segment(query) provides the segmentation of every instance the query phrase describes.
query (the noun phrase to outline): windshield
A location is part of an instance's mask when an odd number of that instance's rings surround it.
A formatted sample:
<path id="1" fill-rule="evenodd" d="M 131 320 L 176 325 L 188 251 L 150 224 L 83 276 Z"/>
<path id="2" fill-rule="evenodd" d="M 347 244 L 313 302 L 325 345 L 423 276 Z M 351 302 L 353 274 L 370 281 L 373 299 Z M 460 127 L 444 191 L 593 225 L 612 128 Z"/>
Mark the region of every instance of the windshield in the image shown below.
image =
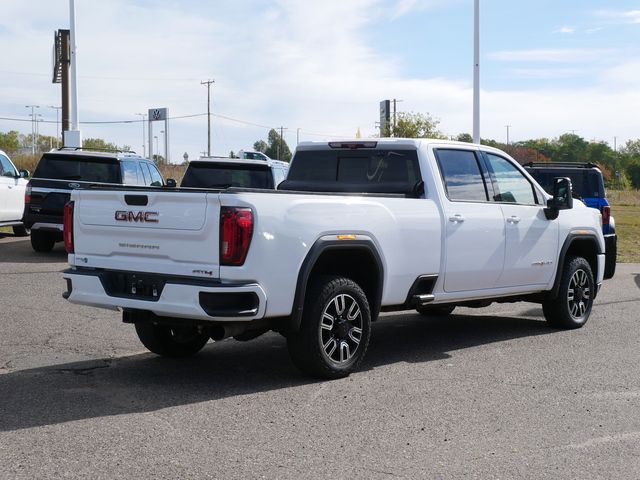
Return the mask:
<path id="1" fill-rule="evenodd" d="M 104 158 L 88 157 L 77 155 L 73 155 L 66 156 L 58 154 L 50 155 L 45 154 L 41 159 L 32 177 L 39 178 L 54 179 L 116 184 L 121 183 L 121 178 L 119 164 L 117 160 L 113 158 Z"/>
<path id="2" fill-rule="evenodd" d="M 266 165 L 221 164 L 202 162 L 191 162 L 181 183 L 181 187 L 204 188 L 218 188 L 237 187 L 267 189 L 274 189 L 270 166 Z"/>

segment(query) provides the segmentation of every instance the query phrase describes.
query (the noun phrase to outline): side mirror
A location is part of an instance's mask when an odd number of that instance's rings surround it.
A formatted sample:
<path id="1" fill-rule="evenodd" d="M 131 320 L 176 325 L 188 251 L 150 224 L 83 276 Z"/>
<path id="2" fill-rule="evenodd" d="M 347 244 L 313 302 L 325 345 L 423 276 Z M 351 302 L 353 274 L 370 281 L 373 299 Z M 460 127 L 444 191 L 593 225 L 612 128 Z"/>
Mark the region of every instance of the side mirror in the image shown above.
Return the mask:
<path id="1" fill-rule="evenodd" d="M 30 175 L 30 173 L 29 171 L 25 169 L 21 169 L 19 172 L 18 177 L 19 178 L 27 179 Z"/>
<path id="2" fill-rule="evenodd" d="M 167 178 L 166 181 L 165 186 L 169 188 L 174 188 L 178 185 L 177 184 L 176 180 L 172 178 Z"/>
<path id="3" fill-rule="evenodd" d="M 547 207 L 544 211 L 547 219 L 552 220 L 557 218 L 560 210 L 570 209 L 573 208 L 572 186 L 570 178 L 563 177 L 554 178 L 553 187 L 553 197 L 547 201 Z"/>

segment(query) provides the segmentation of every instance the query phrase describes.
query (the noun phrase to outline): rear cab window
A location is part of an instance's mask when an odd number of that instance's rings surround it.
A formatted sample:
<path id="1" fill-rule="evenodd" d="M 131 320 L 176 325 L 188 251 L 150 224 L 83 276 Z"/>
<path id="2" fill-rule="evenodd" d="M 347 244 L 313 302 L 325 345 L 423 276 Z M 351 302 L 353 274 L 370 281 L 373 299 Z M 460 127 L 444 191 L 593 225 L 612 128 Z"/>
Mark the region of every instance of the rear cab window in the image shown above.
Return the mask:
<path id="1" fill-rule="evenodd" d="M 282 188 L 289 190 L 338 192 L 384 193 L 404 194 L 417 197 L 422 181 L 416 149 L 387 148 L 363 149 L 359 149 L 303 150 L 297 151 L 293 160 Z"/>
<path id="2" fill-rule="evenodd" d="M 237 187 L 263 189 L 274 189 L 273 175 L 269 165 L 265 164 L 220 163 L 201 161 L 195 161 L 190 163 L 188 168 L 181 183 L 181 187 L 202 188 L 218 188 Z"/>
<path id="3" fill-rule="evenodd" d="M 39 162 L 33 175 L 34 178 L 52 179 L 78 181 L 102 183 L 121 184 L 121 174 L 119 162 L 116 158 L 75 155 L 51 154 L 44 154 Z"/>

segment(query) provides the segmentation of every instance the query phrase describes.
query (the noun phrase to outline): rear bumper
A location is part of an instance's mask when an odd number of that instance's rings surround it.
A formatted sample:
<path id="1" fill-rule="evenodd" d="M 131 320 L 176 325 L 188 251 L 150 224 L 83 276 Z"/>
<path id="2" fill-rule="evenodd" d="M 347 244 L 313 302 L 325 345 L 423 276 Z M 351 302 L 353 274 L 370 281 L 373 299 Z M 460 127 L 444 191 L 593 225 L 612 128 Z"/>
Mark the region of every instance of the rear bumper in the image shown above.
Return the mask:
<path id="1" fill-rule="evenodd" d="M 150 311 L 159 316 L 205 321 L 238 322 L 264 318 L 266 307 L 266 295 L 261 286 L 255 283 L 241 284 L 225 284 L 221 282 L 205 282 L 180 278 L 167 278 L 158 297 L 154 299 L 135 298 L 131 296 L 117 296 L 108 294 L 101 279 L 101 272 L 69 269 L 64 272 L 63 276 L 67 282 L 67 291 L 62 296 L 73 303 L 107 309 L 129 309 Z"/>
<path id="2" fill-rule="evenodd" d="M 609 279 L 613 277 L 615 273 L 617 261 L 617 234 L 604 235 L 605 243 L 605 258 L 604 279 Z"/>
<path id="3" fill-rule="evenodd" d="M 30 228 L 35 229 L 40 229 L 47 230 L 56 229 L 59 227 L 60 232 L 62 229 L 63 219 L 63 215 L 49 215 L 33 213 L 29 211 L 27 205 L 23 219 L 24 224 Z M 41 225 L 47 226 L 47 228 L 40 228 Z"/>

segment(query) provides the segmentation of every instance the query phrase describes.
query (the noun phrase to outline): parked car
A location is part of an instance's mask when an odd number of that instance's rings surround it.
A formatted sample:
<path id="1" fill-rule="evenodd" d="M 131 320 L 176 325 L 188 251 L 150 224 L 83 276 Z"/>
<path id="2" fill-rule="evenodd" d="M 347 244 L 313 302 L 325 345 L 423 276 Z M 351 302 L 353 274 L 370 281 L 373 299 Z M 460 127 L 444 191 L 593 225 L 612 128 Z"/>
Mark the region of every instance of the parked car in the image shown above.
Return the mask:
<path id="1" fill-rule="evenodd" d="M 12 162 L 6 153 L 0 150 L 0 226 L 11 226 L 15 235 L 20 236 L 27 236 L 30 230 L 23 224 L 22 219 L 24 204 L 25 191 L 29 174 L 27 170 L 18 170 Z"/>
<path id="2" fill-rule="evenodd" d="M 602 228 L 605 238 L 607 255 L 611 259 L 606 263 L 611 270 L 606 274 L 612 278 L 616 269 L 617 245 L 617 236 L 615 230 L 615 220 L 611 213 L 611 208 L 606 196 L 602 171 L 594 163 L 562 162 L 545 162 L 537 163 L 531 162 L 524 165 L 525 168 L 548 193 L 552 192 L 554 177 L 567 177 L 571 179 L 573 196 L 581 200 L 587 206 L 598 210 L 602 216 Z"/>
<path id="3" fill-rule="evenodd" d="M 84 149 L 63 148 L 43 154 L 26 189 L 24 196 L 24 225 L 31 230 L 31 243 L 34 250 L 40 252 L 49 252 L 57 242 L 62 241 L 64 205 L 68 202 L 72 190 L 93 185 L 141 185 L 153 187 L 161 187 L 165 185 L 164 179 L 153 162 L 132 152 L 109 152 Z"/>
<path id="4" fill-rule="evenodd" d="M 585 326 L 606 272 L 605 247 L 599 212 L 573 200 L 568 178 L 554 179 L 553 196 L 549 196 L 517 162 L 500 150 L 484 146 L 439 140 L 381 139 L 377 141 L 309 142 L 298 145 L 286 180 L 278 191 L 221 188 L 216 190 L 130 188 L 121 187 L 75 190 L 65 208 L 65 240 L 70 266 L 64 273 L 68 288 L 63 297 L 74 303 L 123 310 L 123 321 L 134 324 L 140 341 L 152 352 L 173 358 L 197 353 L 211 338 L 249 340 L 271 329 L 285 334 L 292 362 L 305 373 L 326 378 L 343 377 L 356 369 L 366 354 L 372 327 L 380 312 L 415 309 L 423 315 L 448 314 L 458 305 L 480 307 L 495 302 L 540 302 L 547 320 L 553 327 L 569 329 Z"/>
<path id="5" fill-rule="evenodd" d="M 270 159 L 264 160 L 251 160 L 220 157 L 203 157 L 199 160 L 190 162 L 181 183 L 181 187 L 204 188 L 216 188 L 239 187 L 265 189 L 274 189 L 285 179 L 290 165 L 285 162 Z"/>
<path id="6" fill-rule="evenodd" d="M 259 160 L 268 161 L 272 159 L 264 153 L 256 151 L 246 150 L 238 150 L 237 158 L 243 159 L 254 160 Z"/>

